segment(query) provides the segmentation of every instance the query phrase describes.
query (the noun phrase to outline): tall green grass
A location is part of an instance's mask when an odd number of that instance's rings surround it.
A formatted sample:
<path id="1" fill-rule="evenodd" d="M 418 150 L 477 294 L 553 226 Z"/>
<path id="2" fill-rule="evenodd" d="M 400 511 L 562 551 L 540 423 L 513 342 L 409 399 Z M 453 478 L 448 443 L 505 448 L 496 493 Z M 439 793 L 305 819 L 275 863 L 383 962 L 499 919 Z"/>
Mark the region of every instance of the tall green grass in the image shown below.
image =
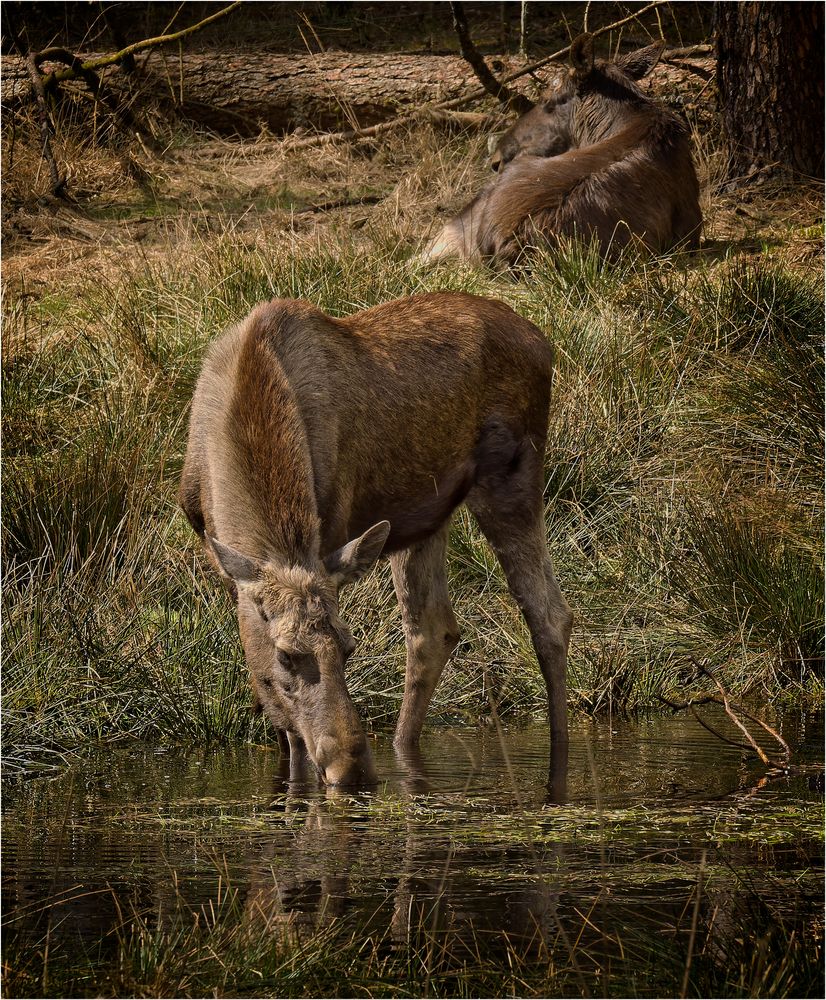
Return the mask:
<path id="1" fill-rule="evenodd" d="M 204 240 L 192 253 L 121 266 L 70 296 L 34 303 L 6 295 L 4 370 L 4 713 L 11 770 L 54 766 L 94 741 L 136 737 L 207 742 L 267 736 L 264 722 L 252 719 L 232 606 L 206 568 L 174 498 L 185 444 L 186 410 L 206 343 L 264 297 L 305 297 L 337 316 L 413 292 L 448 288 L 502 298 L 546 330 L 557 352 L 545 489 L 549 546 L 577 619 L 571 654 L 572 707 L 588 712 L 637 710 L 680 683 L 688 656 L 708 658 L 735 691 L 747 685 L 768 701 L 789 690 L 818 693 L 822 682 L 823 297 L 819 276 L 765 254 L 749 261 L 622 258 L 609 266 L 577 243 L 539 257 L 519 280 L 455 262 L 425 269 L 385 234 L 370 244 L 254 244 L 230 232 Z M 434 701 L 433 714 L 475 720 L 487 714 L 492 690 L 503 712 L 540 712 L 545 698 L 526 629 L 508 596 L 501 572 L 471 519 L 461 514 L 454 523 L 449 571 L 463 638 Z M 369 725 L 392 722 L 400 700 L 405 649 L 386 567 L 361 584 L 344 602 L 361 647 L 350 668 L 352 689 Z"/>

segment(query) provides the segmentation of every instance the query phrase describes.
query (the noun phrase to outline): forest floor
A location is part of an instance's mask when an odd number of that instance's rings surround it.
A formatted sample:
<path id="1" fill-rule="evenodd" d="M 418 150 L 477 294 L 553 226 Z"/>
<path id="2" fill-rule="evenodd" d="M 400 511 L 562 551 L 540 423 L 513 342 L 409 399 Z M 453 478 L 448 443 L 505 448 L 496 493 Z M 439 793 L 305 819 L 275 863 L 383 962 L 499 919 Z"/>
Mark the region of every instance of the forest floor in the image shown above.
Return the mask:
<path id="1" fill-rule="evenodd" d="M 71 124 L 56 140 L 56 155 L 68 178 L 68 198 L 51 199 L 38 142 L 5 137 L 3 211 L 3 273 L 5 285 L 33 296 L 84 278 L 90 270 L 118 268 L 127 260 L 189 252 L 204 236 L 232 232 L 249 242 L 277 239 L 300 245 L 345 232 L 348 237 L 380 228 L 411 250 L 421 247 L 444 220 L 466 203 L 489 177 L 486 161 L 487 134 L 505 129 L 510 120 L 489 101 L 483 134 L 477 129 L 458 134 L 443 125 L 417 121 L 380 138 L 297 149 L 293 140 L 264 135 L 254 140 L 230 140 L 182 129 L 169 136 L 162 157 L 91 147 Z M 705 203 L 704 253 L 715 253 L 783 246 L 788 259 L 817 257 L 821 249 L 822 190 L 815 184 L 727 185 L 710 76 L 714 64 L 709 57 L 694 57 L 687 65 L 659 65 L 648 85 L 653 92 L 684 113 L 693 125 Z M 554 76 L 546 70 L 538 76 L 541 83 Z"/>

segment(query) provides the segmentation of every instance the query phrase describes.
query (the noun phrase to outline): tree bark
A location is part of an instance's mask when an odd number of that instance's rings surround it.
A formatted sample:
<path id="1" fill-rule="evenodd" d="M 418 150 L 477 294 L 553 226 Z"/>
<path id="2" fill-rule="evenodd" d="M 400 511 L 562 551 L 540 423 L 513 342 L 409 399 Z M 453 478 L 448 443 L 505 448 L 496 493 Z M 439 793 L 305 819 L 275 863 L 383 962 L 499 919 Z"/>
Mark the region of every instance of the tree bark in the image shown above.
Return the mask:
<path id="1" fill-rule="evenodd" d="M 730 157 L 730 176 L 745 177 L 759 170 L 779 165 L 809 176 L 822 177 L 824 165 L 824 5 L 818 2 L 804 3 L 718 2 L 715 6 L 717 75 L 724 129 Z"/>

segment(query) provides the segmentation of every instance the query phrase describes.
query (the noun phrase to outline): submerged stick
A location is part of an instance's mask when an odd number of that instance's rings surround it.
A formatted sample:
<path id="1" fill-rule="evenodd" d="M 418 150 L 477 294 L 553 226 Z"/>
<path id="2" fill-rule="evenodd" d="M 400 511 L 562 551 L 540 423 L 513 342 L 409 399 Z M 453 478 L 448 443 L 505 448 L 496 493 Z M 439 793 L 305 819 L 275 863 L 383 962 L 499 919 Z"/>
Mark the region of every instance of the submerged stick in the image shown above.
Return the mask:
<path id="1" fill-rule="evenodd" d="M 748 745 L 728 737 L 721 733 L 702 718 L 696 710 L 693 704 L 687 706 L 698 723 L 705 729 L 724 743 L 745 751 L 750 751 L 752 748 Z M 715 698 L 714 703 L 719 704 Z"/>
<path id="2" fill-rule="evenodd" d="M 750 733 L 746 727 L 737 717 L 731 708 L 727 694 L 718 679 L 707 669 L 700 664 L 696 664 L 700 670 L 714 682 L 720 692 L 722 705 L 727 715 L 735 725 L 739 728 L 746 738 L 751 746 L 766 766 L 770 766 L 770 762 L 768 757 Z"/>
<path id="3" fill-rule="evenodd" d="M 709 669 L 692 658 L 692 662 L 698 670 L 710 678 L 715 684 L 720 692 L 724 707 L 728 715 L 743 732 L 765 763 L 772 763 L 764 755 L 744 725 L 734 716 L 733 709 L 735 709 L 751 721 L 758 724 L 773 737 L 782 748 L 788 761 L 791 755 L 791 750 L 789 746 L 776 730 L 763 721 L 747 712 L 742 706 L 731 704 L 721 683 Z"/>
<path id="4" fill-rule="evenodd" d="M 706 676 L 711 679 L 719 691 L 719 695 L 708 695 L 682 703 L 671 701 L 660 694 L 659 698 L 674 711 L 690 710 L 701 726 L 724 742 L 743 750 L 755 752 L 765 766 L 782 770 L 787 770 L 792 751 L 788 744 L 778 732 L 767 723 L 753 715 L 741 706 L 732 702 L 722 684 L 709 668 L 698 662 L 694 657 L 690 657 L 690 661 L 698 673 Z M 748 745 L 728 738 L 702 719 L 696 709 L 697 705 L 716 704 L 722 707 L 729 718 L 747 739 Z M 774 738 L 782 749 L 785 759 L 782 763 L 770 758 L 757 742 L 743 722 L 738 718 L 737 712 L 753 723 L 759 725 Z"/>

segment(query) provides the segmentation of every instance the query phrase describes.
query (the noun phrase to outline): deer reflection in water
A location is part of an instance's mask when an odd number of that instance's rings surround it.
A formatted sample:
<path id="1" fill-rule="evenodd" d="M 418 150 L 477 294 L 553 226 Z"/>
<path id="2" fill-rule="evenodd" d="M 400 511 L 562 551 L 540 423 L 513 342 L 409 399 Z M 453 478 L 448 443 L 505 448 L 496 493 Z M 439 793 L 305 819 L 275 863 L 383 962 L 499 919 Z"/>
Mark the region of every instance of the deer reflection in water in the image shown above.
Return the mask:
<path id="1" fill-rule="evenodd" d="M 432 787 L 425 759 L 418 749 L 396 750 L 406 805 L 399 846 L 397 871 L 383 894 L 375 880 L 376 850 L 383 839 L 374 836 L 381 819 L 371 819 L 365 806 L 372 798 L 364 793 L 351 794 L 332 786 L 319 790 L 311 759 L 293 754 L 282 762 L 273 807 L 283 812 L 284 822 L 293 834 L 285 855 L 283 838 L 268 845 L 252 870 L 245 911 L 251 930 L 264 924 L 269 932 L 290 943 L 298 943 L 349 912 L 372 913 L 373 929 L 382 936 L 389 928 L 389 940 L 396 945 L 413 946 L 436 935 L 453 957 L 474 950 L 479 936 L 507 934 L 508 940 L 541 946 L 560 935 L 557 908 L 560 886 L 558 872 L 564 868 L 564 846 L 545 851 L 531 873 L 530 858 L 526 858 L 526 878 L 514 887 L 504 885 L 491 892 L 469 868 L 499 868 L 510 852 L 504 844 L 493 848 L 456 846 L 453 835 L 421 820 L 415 806 L 427 808 Z M 567 745 L 552 749 L 546 800 L 549 804 L 564 802 L 567 765 Z M 472 758 L 465 789 L 458 793 L 463 806 L 478 769 Z"/>
<path id="2" fill-rule="evenodd" d="M 679 838 L 640 850 L 623 838 L 581 839 L 566 805 L 567 752 L 550 756 L 544 811 L 532 797 L 530 809 L 522 812 L 519 787 L 510 784 L 512 835 L 486 835 L 485 809 L 498 809 L 488 798 L 474 798 L 482 768 L 470 743 L 462 786 L 454 781 L 447 792 L 419 750 L 396 751 L 402 791 L 401 814 L 392 801 L 365 793 L 349 794 L 332 787 L 320 790 L 312 763 L 284 762 L 273 807 L 281 810 L 291 836 L 272 839 L 252 866 L 244 914 L 251 935 L 265 933 L 291 947 L 305 944 L 326 928 L 346 942 L 352 929 L 371 947 L 426 957 L 430 972 L 447 974 L 483 961 L 544 961 L 570 975 L 588 993 L 608 968 L 620 975 L 637 947 L 641 954 L 653 945 L 664 960 L 684 962 L 689 940 L 704 940 L 704 956 L 723 965 L 750 904 L 749 894 L 706 886 L 697 900 L 697 885 L 706 869 L 706 847 Z M 550 836 L 533 837 L 536 817 Z"/>

